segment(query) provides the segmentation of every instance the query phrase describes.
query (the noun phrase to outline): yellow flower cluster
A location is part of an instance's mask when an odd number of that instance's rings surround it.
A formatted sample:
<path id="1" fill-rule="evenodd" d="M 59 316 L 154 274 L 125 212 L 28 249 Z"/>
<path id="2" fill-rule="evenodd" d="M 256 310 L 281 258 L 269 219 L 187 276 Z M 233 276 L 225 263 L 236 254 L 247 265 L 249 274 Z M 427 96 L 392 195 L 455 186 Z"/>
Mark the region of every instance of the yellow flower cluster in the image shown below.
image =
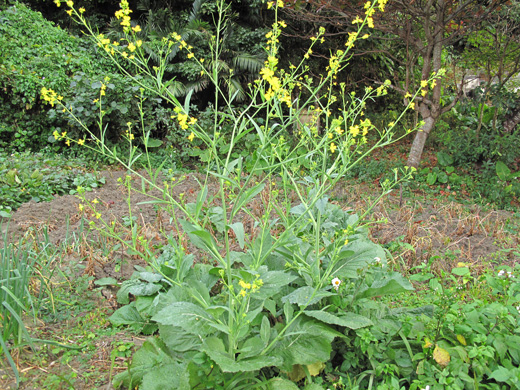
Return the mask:
<path id="1" fill-rule="evenodd" d="M 197 119 L 193 117 L 189 117 L 188 115 L 183 112 L 182 108 L 178 107 L 177 106 L 174 110 L 174 112 L 178 115 L 174 115 L 170 118 L 177 118 L 177 120 L 181 128 L 181 129 L 185 130 L 189 128 L 190 125 L 194 125 L 197 121 Z"/>
<path id="2" fill-rule="evenodd" d="M 284 4 L 282 0 L 277 0 L 276 3 L 276 7 L 281 8 L 285 7 L 284 6 Z M 274 1 L 270 1 L 268 2 L 267 3 L 267 9 L 272 9 L 275 4 L 275 2 Z"/>
<path id="3" fill-rule="evenodd" d="M 245 297 L 247 294 L 249 289 L 251 293 L 252 293 L 256 292 L 263 284 L 262 280 L 257 278 L 253 283 L 247 283 L 243 280 L 239 280 L 239 284 L 242 289 L 239 293 L 240 296 Z"/>
<path id="4" fill-rule="evenodd" d="M 80 146 L 85 144 L 86 139 L 80 139 L 76 141 L 71 139 L 67 137 L 67 132 L 62 132 L 61 134 L 56 130 L 54 130 L 53 135 L 55 140 L 65 140 L 65 144 L 68 146 L 70 146 L 71 142 L 76 142 Z"/>
<path id="5" fill-rule="evenodd" d="M 54 90 L 43 87 L 41 90 L 41 96 L 45 102 L 49 103 L 52 107 L 58 100 L 58 102 L 62 100 L 63 100 L 63 96 L 57 94 Z"/>
<path id="6" fill-rule="evenodd" d="M 343 50 L 337 50 L 336 55 L 332 56 L 329 60 L 329 64 L 327 68 L 328 73 L 328 77 L 333 77 L 333 79 L 335 79 L 338 72 L 339 72 L 341 65 L 341 61 L 343 57 L 344 53 Z"/>
<path id="7" fill-rule="evenodd" d="M 120 10 L 116 11 L 115 15 L 117 19 L 122 19 L 121 23 L 119 24 L 123 26 L 124 32 L 129 33 L 131 29 L 131 25 L 130 23 L 131 19 L 129 15 L 133 12 L 130 10 L 128 1 L 126 0 L 122 0 L 120 3 Z"/>

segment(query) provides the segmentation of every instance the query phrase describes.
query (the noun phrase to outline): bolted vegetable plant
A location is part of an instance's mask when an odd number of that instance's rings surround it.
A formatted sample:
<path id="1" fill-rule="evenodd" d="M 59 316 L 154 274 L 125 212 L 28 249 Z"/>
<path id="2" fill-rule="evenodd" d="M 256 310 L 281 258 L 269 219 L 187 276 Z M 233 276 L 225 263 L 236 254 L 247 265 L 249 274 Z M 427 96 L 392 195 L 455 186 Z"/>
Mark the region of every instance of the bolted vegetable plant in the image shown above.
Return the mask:
<path id="1" fill-rule="evenodd" d="M 384 95 L 389 82 L 375 89 L 367 88 L 362 96 L 347 92 L 343 84 L 337 85 L 338 75 L 347 64 L 356 40 L 369 37 L 361 32 L 365 24 L 371 25 L 373 12 L 384 9 L 385 0 L 367 2 L 365 15 L 354 20 L 355 31 L 350 33 L 344 48 L 332 54 L 325 74 L 315 81 L 306 74 L 305 61 L 323 38 L 323 29 L 311 41 L 309 51 L 301 62 L 285 70 L 278 68 L 278 38 L 286 24 L 277 17 L 282 1 L 267 4 L 273 9 L 275 20 L 267 36 L 266 61 L 257 80 L 250 85 L 247 104 L 239 108 L 234 105 L 237 96 L 220 91 L 219 63 L 221 35 L 226 28 L 229 5 L 218 0 L 215 32 L 210 41 L 213 67 L 196 57 L 192 48 L 176 33 L 164 39 L 158 53 L 159 65 L 148 66 L 148 58 L 135 34 L 141 28 L 131 20 L 128 2 L 123 0 L 116 15 L 125 31 L 125 38 L 115 43 L 91 30 L 80 10 L 70 0 L 66 2 L 70 15 L 85 26 L 95 41 L 134 84 L 147 93 L 155 93 L 170 104 L 172 116 L 186 133 L 186 138 L 205 151 L 206 170 L 198 179 L 200 187 L 195 199 L 174 195 L 172 182 L 162 182 L 149 163 L 147 175 L 139 174 L 133 167 L 140 153 L 133 143 L 135 136 L 130 125 L 125 135 L 131 151 L 127 159 L 108 148 L 104 140 L 91 133 L 92 141 L 70 139 L 67 135 L 57 135 L 62 140 L 81 143 L 117 160 L 127 168 L 129 175 L 121 182 L 127 187 L 129 200 L 133 191 L 149 193 L 150 201 L 168 212 L 172 233 L 164 233 L 162 249 L 140 233 L 129 203 L 129 240 L 120 234 L 115 223 L 103 217 L 95 202 L 87 202 L 81 191 L 82 209 L 91 209 L 90 227 L 119 240 L 132 255 L 141 257 L 149 265 L 137 269 L 132 279 L 123 283 L 117 299 L 124 305 L 110 318 L 115 325 L 127 324 L 144 333 L 159 335 L 148 340 L 135 355 L 128 371 L 117 376 L 115 385 L 147 389 L 159 386 L 170 389 L 197 388 L 289 388 L 295 385 L 287 379 L 312 381 L 330 359 L 334 340 L 346 340 L 348 331 L 373 326 L 373 320 L 360 312 L 363 305 L 374 297 L 407 291 L 413 288 L 400 274 L 387 271 L 385 251 L 368 239 L 364 218 L 369 210 L 360 216 L 329 201 L 326 194 L 354 167 L 362 163 L 373 150 L 396 141 L 395 130 L 397 121 L 384 129 L 377 129 L 363 113 L 366 101 Z M 211 128 L 203 127 L 190 112 L 190 93 L 182 103 L 168 87 L 172 80 L 164 80 L 164 66 L 168 53 L 175 48 L 195 64 L 216 89 Z M 252 156 L 235 158 L 235 149 L 245 137 L 253 137 L 258 146 Z M 394 180 L 384 181 L 381 197 L 412 175 L 413 169 L 395 170 Z M 54 91 L 44 89 L 41 97 L 74 115 Z M 222 152 L 220 126 L 225 121 L 230 127 L 227 149 Z M 102 82 L 98 103 L 100 115 L 99 134 L 103 134 L 103 92 L 106 88 Z M 366 136 L 370 132 L 378 132 L 378 141 L 369 146 Z M 310 112 L 315 121 L 302 121 L 302 114 Z M 138 77 L 126 72 L 129 65 L 138 70 Z M 149 133 L 143 130 L 142 138 L 146 149 Z M 140 187 L 132 184 L 135 176 L 143 183 Z M 160 195 L 150 194 L 149 188 L 155 189 Z"/>

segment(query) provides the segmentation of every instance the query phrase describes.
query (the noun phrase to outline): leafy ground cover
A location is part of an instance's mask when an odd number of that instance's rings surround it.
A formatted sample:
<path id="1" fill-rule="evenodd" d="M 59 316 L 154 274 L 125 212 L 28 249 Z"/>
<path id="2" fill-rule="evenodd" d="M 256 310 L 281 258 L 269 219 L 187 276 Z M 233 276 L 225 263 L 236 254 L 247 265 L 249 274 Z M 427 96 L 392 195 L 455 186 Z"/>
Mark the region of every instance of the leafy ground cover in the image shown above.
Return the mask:
<path id="1" fill-rule="evenodd" d="M 104 178 L 99 178 L 96 173 L 85 172 L 85 162 L 80 160 L 69 160 L 65 157 L 57 155 L 50 156 L 45 154 L 17 153 L 9 155 L 3 152 L 0 156 L 0 217 L 6 218 L 10 217 L 12 211 L 16 210 L 20 205 L 29 201 L 38 202 L 50 201 L 56 196 L 75 193 L 79 186 L 91 191 L 104 183 Z"/>

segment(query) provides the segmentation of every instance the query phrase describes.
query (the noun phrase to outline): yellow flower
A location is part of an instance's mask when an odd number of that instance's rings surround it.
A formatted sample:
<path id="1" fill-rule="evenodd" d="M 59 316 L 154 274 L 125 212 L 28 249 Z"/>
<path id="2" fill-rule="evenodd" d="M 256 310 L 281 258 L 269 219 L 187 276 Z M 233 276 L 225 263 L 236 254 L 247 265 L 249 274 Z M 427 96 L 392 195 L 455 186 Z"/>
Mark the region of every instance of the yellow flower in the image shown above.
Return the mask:
<path id="1" fill-rule="evenodd" d="M 328 134 L 328 138 L 331 139 L 333 138 L 333 134 L 329 132 Z"/>
<path id="2" fill-rule="evenodd" d="M 274 3 L 275 2 L 271 1 L 267 3 L 267 9 L 271 9 L 274 5 Z"/>
<path id="3" fill-rule="evenodd" d="M 72 0 L 68 0 L 66 3 L 68 7 L 72 8 L 74 4 Z"/>
<path id="4" fill-rule="evenodd" d="M 65 143 L 66 143 L 67 146 L 70 146 L 70 140 L 67 139 Z"/>
<path id="5" fill-rule="evenodd" d="M 72 14 L 73 10 L 71 9 L 69 10 L 67 10 L 66 12 L 70 17 Z"/>
<path id="6" fill-rule="evenodd" d="M 82 7 L 80 8 L 79 9 L 80 14 L 83 14 L 85 12 L 85 8 Z"/>
<path id="7" fill-rule="evenodd" d="M 421 83 L 421 88 L 426 88 L 428 84 L 428 81 L 426 80 L 422 80 Z"/>
<path id="8" fill-rule="evenodd" d="M 239 293 L 240 296 L 245 297 L 246 295 L 246 291 L 242 289 Z"/>
<path id="9" fill-rule="evenodd" d="M 339 126 L 335 128 L 335 130 L 338 135 L 342 135 L 344 132 L 343 128 L 342 130 L 341 127 L 340 128 Z"/>
<path id="10" fill-rule="evenodd" d="M 138 25 L 137 25 L 131 29 L 135 32 L 139 32 L 142 31 L 140 26 Z"/>
<path id="11" fill-rule="evenodd" d="M 356 137 L 359 134 L 360 130 L 359 126 L 357 125 L 353 126 L 350 126 L 349 131 L 352 136 L 352 137 Z"/>
<path id="12" fill-rule="evenodd" d="M 411 97 L 412 95 L 408 92 L 407 92 L 404 97 L 406 98 L 406 99 Z"/>
<path id="13" fill-rule="evenodd" d="M 359 16 L 355 16 L 357 17 L 352 21 L 352 24 L 356 24 L 363 23 L 363 21 Z"/>
<path id="14" fill-rule="evenodd" d="M 337 148 L 337 146 L 333 143 L 331 143 L 330 146 L 330 151 L 331 153 L 335 153 L 335 152 Z"/>
<path id="15" fill-rule="evenodd" d="M 415 102 L 411 102 L 413 103 L 409 103 L 411 104 L 409 105 L 412 110 L 416 109 L 415 108 Z"/>
<path id="16" fill-rule="evenodd" d="M 136 49 L 136 47 L 131 41 L 128 45 L 128 49 L 130 52 L 134 52 Z"/>
<path id="17" fill-rule="evenodd" d="M 195 135 L 192 131 L 191 133 L 188 137 L 189 141 L 192 142 L 195 137 Z"/>
<path id="18" fill-rule="evenodd" d="M 189 54 L 188 52 L 187 58 L 190 59 L 194 57 L 194 54 L 190 52 Z"/>
<path id="19" fill-rule="evenodd" d="M 245 281 L 241 280 L 240 279 L 239 284 L 243 289 L 251 289 L 251 287 L 252 287 L 250 283 L 246 283 Z"/>
<path id="20" fill-rule="evenodd" d="M 344 247 L 345 246 L 349 243 L 349 241 L 347 238 L 344 243 Z"/>
<path id="21" fill-rule="evenodd" d="M 84 145 L 85 141 L 85 139 L 80 139 L 77 141 L 78 145 L 82 146 L 80 145 Z"/>
<path id="22" fill-rule="evenodd" d="M 96 197 L 93 201 L 92 199 L 92 203 L 94 204 L 98 204 L 99 202 Z"/>
<path id="23" fill-rule="evenodd" d="M 59 7 L 61 6 L 61 1 L 59 0 L 54 0 L 54 2 L 58 8 Z"/>

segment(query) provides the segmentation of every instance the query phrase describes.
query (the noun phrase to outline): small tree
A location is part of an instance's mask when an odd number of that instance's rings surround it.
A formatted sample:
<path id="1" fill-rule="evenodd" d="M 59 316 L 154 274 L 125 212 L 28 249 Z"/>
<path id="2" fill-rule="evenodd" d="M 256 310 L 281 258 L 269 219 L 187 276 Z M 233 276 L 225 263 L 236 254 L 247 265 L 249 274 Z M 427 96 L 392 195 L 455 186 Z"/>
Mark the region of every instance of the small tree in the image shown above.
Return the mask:
<path id="1" fill-rule="evenodd" d="M 441 115 L 452 109 L 460 96 L 461 92 L 448 104 L 442 104 L 442 88 L 446 82 L 441 79 L 432 84 L 428 91 L 426 81 L 433 74 L 442 74 L 444 65 L 443 53 L 446 48 L 477 30 L 505 0 L 494 0 L 484 3 L 477 0 L 456 1 L 452 0 L 421 0 L 413 1 L 398 0 L 387 2 L 385 12 L 375 15 L 371 27 L 384 33 L 385 39 L 393 48 L 388 50 L 399 56 L 398 60 L 405 70 L 402 78 L 396 80 L 397 84 L 392 87 L 404 95 L 405 104 L 409 104 L 419 113 L 422 124 L 414 139 L 408 158 L 408 166 L 417 167 L 420 163 L 422 154 L 427 139 Z M 364 8 L 347 0 L 340 0 L 333 3 L 326 3 L 312 0 L 308 2 L 315 7 L 301 7 L 295 6 L 289 11 L 293 16 L 302 15 L 309 21 L 314 17 L 316 21 L 337 26 L 344 26 L 348 31 L 357 21 L 357 17 L 369 9 L 370 2 L 365 3 Z M 423 87 L 422 94 L 410 102 L 410 91 L 417 87 Z"/>

